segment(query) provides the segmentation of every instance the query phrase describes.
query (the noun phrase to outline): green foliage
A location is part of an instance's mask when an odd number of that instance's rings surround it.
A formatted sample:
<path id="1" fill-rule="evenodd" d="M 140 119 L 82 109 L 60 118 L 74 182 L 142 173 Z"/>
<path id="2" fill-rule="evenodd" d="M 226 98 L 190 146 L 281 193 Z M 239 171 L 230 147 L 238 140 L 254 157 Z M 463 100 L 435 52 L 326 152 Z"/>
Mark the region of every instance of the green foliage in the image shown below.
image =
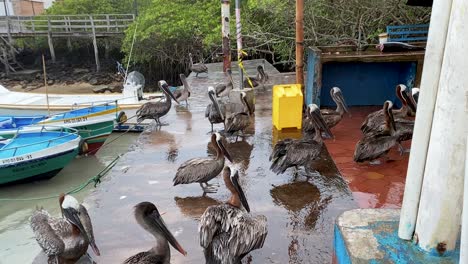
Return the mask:
<path id="1" fill-rule="evenodd" d="M 55 1 L 51 7 L 47 9 L 47 14 L 65 15 L 78 14 L 106 14 L 129 13 L 133 13 L 133 0 L 64 0 L 62 1 Z"/>

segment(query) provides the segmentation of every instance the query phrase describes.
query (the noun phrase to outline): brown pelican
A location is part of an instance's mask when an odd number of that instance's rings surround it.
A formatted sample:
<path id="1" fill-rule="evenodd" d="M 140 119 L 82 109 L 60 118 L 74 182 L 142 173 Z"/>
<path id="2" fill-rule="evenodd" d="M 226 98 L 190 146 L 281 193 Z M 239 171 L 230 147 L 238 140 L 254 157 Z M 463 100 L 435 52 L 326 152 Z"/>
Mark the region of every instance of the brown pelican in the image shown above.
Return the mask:
<path id="1" fill-rule="evenodd" d="M 250 121 L 250 117 L 252 114 L 252 109 L 248 102 L 247 101 L 245 92 L 241 92 L 240 95 L 241 102 L 242 102 L 244 106 L 244 110 L 245 111 L 232 114 L 226 119 L 225 130 L 228 133 L 233 133 L 237 132 L 242 131 L 242 134 L 244 134 L 244 130 L 250 125 L 251 119 Z"/>
<path id="2" fill-rule="evenodd" d="M 189 55 L 189 63 L 190 61 L 189 67 L 191 71 L 196 73 L 196 77 L 198 77 L 198 74 L 201 73 L 208 73 L 208 69 L 206 65 L 202 63 L 193 64 L 192 54 L 190 52 Z"/>
<path id="3" fill-rule="evenodd" d="M 256 77 L 249 77 L 245 79 L 244 80 L 244 87 L 248 87 L 253 88 L 258 86 L 261 84 L 264 89 L 265 87 L 265 83 L 268 81 L 269 77 L 266 73 L 265 74 L 264 67 L 261 65 L 260 64 L 257 68 L 257 73 Z M 252 85 L 250 84 L 248 78 L 251 81 Z"/>
<path id="4" fill-rule="evenodd" d="M 228 81 L 227 83 L 223 83 L 216 85 L 215 89 L 216 91 L 216 96 L 219 97 L 229 96 L 230 91 L 233 89 L 234 83 L 232 77 L 232 73 L 231 69 L 227 69 L 226 73 L 228 77 Z"/>
<path id="5" fill-rule="evenodd" d="M 30 220 L 30 225 L 34 233 L 36 239 L 38 243 L 48 257 L 48 263 L 62 263 L 70 261 L 76 262 L 79 258 L 85 254 L 89 244 L 97 256 L 101 255 L 95 243 L 91 220 L 85 207 L 79 203 L 75 198 L 69 195 L 61 194 L 59 197 L 59 202 L 63 218 L 58 218 L 50 216 L 44 209 L 39 209 L 34 212 Z"/>
<path id="6" fill-rule="evenodd" d="M 216 157 L 198 158 L 191 159 L 187 161 L 180 165 L 175 176 L 173 180 L 175 186 L 179 184 L 188 184 L 198 182 L 202 188 L 205 193 L 211 192 L 215 192 L 217 190 L 211 185 L 207 182 L 219 175 L 222 170 L 224 166 L 225 161 L 225 157 L 232 162 L 231 157 L 229 153 L 226 149 L 223 143 L 222 136 L 218 133 L 214 133 L 211 137 L 211 142 L 216 148 Z M 202 186 L 204 182 L 206 186 Z"/>
<path id="7" fill-rule="evenodd" d="M 178 102 L 185 101 L 186 105 L 188 105 L 187 99 L 190 97 L 191 93 L 190 88 L 186 79 L 186 76 L 183 74 L 181 74 L 179 75 L 183 85 L 183 89 L 179 89 L 175 91 L 173 95 L 177 100 Z"/>
<path id="8" fill-rule="evenodd" d="M 333 87 L 330 91 L 331 98 L 333 99 L 337 106 L 336 110 L 322 109 L 321 112 L 322 116 L 329 129 L 336 126 L 342 119 L 345 112 L 347 113 L 349 112 L 341 91 L 339 87 Z M 314 127 L 313 125 L 313 121 L 308 119 L 306 115 L 303 121 L 303 131 L 313 131 Z"/>
<path id="9" fill-rule="evenodd" d="M 322 131 L 329 137 L 333 136 L 322 117 L 319 108 L 314 104 L 310 104 L 307 109 L 307 113 L 313 124 L 315 133 L 313 138 L 308 137 L 301 139 L 287 139 L 279 141 L 276 144 L 269 159 L 272 163 L 270 169 L 277 174 L 283 173 L 290 167 L 295 167 L 296 171 L 295 175 L 297 175 L 297 170 L 299 166 L 304 166 L 308 172 L 311 161 L 317 159 L 319 156 L 323 146 L 323 140 L 321 134 Z"/>
<path id="10" fill-rule="evenodd" d="M 412 88 L 411 93 L 409 97 L 412 103 L 415 107 L 415 108 L 417 111 L 417 106 L 418 102 L 419 94 L 420 89 L 418 88 Z M 414 116 L 416 115 L 416 111 L 413 111 L 412 110 L 410 116 Z"/>
<path id="11" fill-rule="evenodd" d="M 395 120 L 403 119 L 411 114 L 411 111 L 416 111 L 415 107 L 411 101 L 406 91 L 407 87 L 402 84 L 396 85 L 396 94 L 399 99 L 402 103 L 402 108 L 393 111 L 393 116 Z M 361 130 L 364 134 L 371 133 L 372 130 L 381 125 L 384 121 L 384 117 L 386 113 L 382 110 L 379 110 L 368 115 L 364 121 L 361 126 Z"/>
<path id="12" fill-rule="evenodd" d="M 223 174 L 224 181 L 227 188 L 231 193 L 229 201 L 225 204 L 208 207 L 202 216 L 199 225 L 200 244 L 204 249 L 206 263 L 215 264 L 236 264 L 241 263 L 241 259 L 246 255 L 253 250 L 262 248 L 267 235 L 267 220 L 265 216 L 261 215 L 253 217 L 249 214 L 250 210 L 249 206 L 242 189 L 238 181 L 238 172 L 236 171 L 232 177 L 229 167 L 225 167 Z"/>
<path id="13" fill-rule="evenodd" d="M 224 124 L 226 112 L 226 108 L 224 104 L 225 103 L 218 102 L 218 101 L 215 97 L 215 90 L 216 89 L 211 86 L 209 87 L 208 88 L 208 95 L 212 103 L 207 106 L 206 109 L 205 113 L 205 117 L 207 117 L 211 124 L 211 132 L 213 132 L 213 124 L 222 123 Z"/>
<path id="14" fill-rule="evenodd" d="M 166 225 L 156 207 L 152 202 L 141 202 L 135 206 L 134 214 L 138 224 L 155 237 L 156 241 L 156 245 L 149 250 L 144 252 L 141 252 L 125 260 L 123 264 L 169 264 L 171 256 L 169 244 L 185 256 L 187 255 L 186 251 L 181 246 L 166 226 Z"/>
<path id="15" fill-rule="evenodd" d="M 156 102 L 148 102 L 144 104 L 137 110 L 136 114 L 138 118 L 136 121 L 141 122 L 146 119 L 153 119 L 156 121 L 157 125 L 161 126 L 162 124 L 159 119 L 161 117 L 167 114 L 170 109 L 172 104 L 171 102 L 171 98 L 177 103 L 179 103 L 170 90 L 168 85 L 163 79 L 157 83 L 165 95 L 165 100 Z"/>
<path id="16" fill-rule="evenodd" d="M 393 105 L 391 101 L 386 101 L 383 108 L 385 115 L 385 123 L 378 132 L 369 133 L 364 135 L 362 139 L 356 144 L 354 155 L 354 161 L 359 162 L 370 161 L 370 164 L 376 165 L 381 163 L 378 158 L 382 157 L 388 153 L 391 148 L 398 144 L 398 140 L 399 136 L 396 133 L 394 118 L 392 112 L 392 107 Z"/>

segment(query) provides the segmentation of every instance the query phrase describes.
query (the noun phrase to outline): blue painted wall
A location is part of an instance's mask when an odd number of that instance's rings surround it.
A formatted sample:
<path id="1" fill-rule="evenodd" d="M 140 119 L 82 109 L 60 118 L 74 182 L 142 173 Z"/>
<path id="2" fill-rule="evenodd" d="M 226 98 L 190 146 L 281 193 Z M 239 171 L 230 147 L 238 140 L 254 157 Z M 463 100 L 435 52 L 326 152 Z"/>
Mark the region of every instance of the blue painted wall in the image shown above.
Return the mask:
<path id="1" fill-rule="evenodd" d="M 392 100 L 399 108 L 400 104 L 395 94 L 395 88 L 397 84 L 406 84 L 408 88 L 412 88 L 414 83 L 416 70 L 416 63 L 412 62 L 396 62 L 374 63 L 368 63 L 350 62 L 348 63 L 325 63 L 322 67 L 322 87 L 320 92 L 319 101 L 321 106 L 336 106 L 332 100 L 329 93 L 330 89 L 335 86 L 339 87 L 342 91 L 348 106 L 382 105 L 385 100 Z"/>

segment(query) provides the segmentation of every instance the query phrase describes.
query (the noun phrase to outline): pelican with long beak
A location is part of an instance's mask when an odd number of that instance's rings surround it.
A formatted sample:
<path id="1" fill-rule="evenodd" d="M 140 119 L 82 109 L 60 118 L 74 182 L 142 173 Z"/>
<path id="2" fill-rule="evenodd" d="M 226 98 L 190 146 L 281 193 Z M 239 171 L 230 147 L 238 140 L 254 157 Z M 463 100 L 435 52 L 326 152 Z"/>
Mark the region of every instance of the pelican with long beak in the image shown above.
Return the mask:
<path id="1" fill-rule="evenodd" d="M 252 88 L 257 87 L 261 84 L 263 89 L 265 89 L 265 83 L 268 81 L 269 77 L 266 73 L 264 69 L 263 65 L 259 65 L 258 67 L 257 65 L 257 73 L 256 77 L 249 77 L 250 81 L 246 78 L 245 80 L 244 78 L 244 87 L 247 87 Z"/>
<path id="2" fill-rule="evenodd" d="M 343 96 L 341 89 L 337 87 L 333 87 L 330 91 L 330 95 L 333 100 L 337 106 L 335 110 L 323 109 L 320 111 L 323 118 L 325 122 L 330 129 L 338 124 L 342 119 L 345 113 L 349 113 L 348 108 Z M 313 131 L 314 128 L 313 121 L 306 117 L 303 121 L 303 131 Z"/>
<path id="3" fill-rule="evenodd" d="M 223 177 L 225 184 L 231 195 L 229 199 L 225 204 L 212 206 L 208 207 L 201 217 L 199 225 L 199 230 L 200 244 L 204 250 L 206 263 L 215 264 L 236 264 L 241 263 L 241 259 L 253 250 L 262 248 L 268 232 L 267 227 L 267 220 L 265 216 L 261 215 L 254 217 L 249 214 L 250 208 L 244 193 L 239 183 L 239 176 L 237 170 L 232 173 L 229 167 L 225 166 L 223 173 Z"/>
<path id="4" fill-rule="evenodd" d="M 59 197 L 59 202 L 62 214 L 60 218 L 50 216 L 48 212 L 43 209 L 39 209 L 34 212 L 30 220 L 30 225 L 34 233 L 36 239 L 39 245 L 48 257 L 48 263 L 54 263 L 77 262 L 87 251 L 89 245 L 97 256 L 101 254 L 95 243 L 94 235 L 90 217 L 85 207 L 78 202 L 73 196 L 62 194 Z"/>
<path id="5" fill-rule="evenodd" d="M 125 260 L 123 264 L 169 264 L 170 262 L 171 256 L 169 244 L 186 257 L 187 253 L 178 242 L 168 229 L 157 208 L 152 202 L 141 202 L 135 206 L 134 216 L 140 226 L 155 237 L 156 241 L 156 245 L 147 251 L 141 252 Z"/>
<path id="6" fill-rule="evenodd" d="M 232 159 L 223 142 L 223 137 L 217 132 L 211 135 L 211 141 L 216 150 L 216 157 L 197 158 L 191 159 L 181 164 L 173 180 L 174 186 L 181 184 L 199 183 L 205 194 L 208 193 L 216 192 L 216 189 L 210 184 L 207 182 L 219 175 L 224 166 L 225 158 L 232 162 Z M 204 182 L 205 186 L 202 186 Z"/>
<path id="7" fill-rule="evenodd" d="M 160 121 L 160 117 L 161 117 L 167 114 L 171 108 L 172 102 L 171 104 L 171 99 L 175 101 L 178 105 L 179 103 L 178 101 L 170 90 L 168 85 L 163 79 L 157 83 L 165 95 L 165 100 L 156 102 L 148 102 L 144 104 L 138 109 L 136 113 L 138 122 L 141 122 L 146 119 L 154 119 L 158 126 L 164 125 Z"/>
<path id="8" fill-rule="evenodd" d="M 232 134 L 238 132 L 242 132 L 242 134 L 244 134 L 244 130 L 251 124 L 251 120 L 250 118 L 253 113 L 252 108 L 248 102 L 246 97 L 246 93 L 241 91 L 240 95 L 240 99 L 244 107 L 243 111 L 241 112 L 235 113 L 230 115 L 226 120 L 226 127 L 225 131 L 228 133 Z"/>
<path id="9" fill-rule="evenodd" d="M 226 108 L 224 104 L 225 103 L 218 102 L 218 101 L 215 96 L 215 88 L 211 86 L 209 87 L 208 88 L 208 95 L 212 103 L 211 103 L 206 107 L 205 116 L 209 121 L 211 124 L 211 132 L 213 132 L 213 124 L 223 123 L 224 126 L 226 124 L 224 124 L 226 113 Z"/>
<path id="10" fill-rule="evenodd" d="M 354 162 L 362 162 L 369 161 L 371 165 L 377 165 L 382 163 L 378 159 L 385 156 L 389 151 L 393 147 L 399 143 L 398 141 L 400 136 L 396 132 L 395 124 L 394 119 L 392 112 L 392 107 L 393 105 L 391 101 L 386 101 L 383 106 L 383 110 L 385 114 L 385 123 L 378 132 L 375 132 L 371 134 L 365 134 L 361 140 L 356 144 L 354 155 Z"/>
<path id="11" fill-rule="evenodd" d="M 393 110 L 393 116 L 394 120 L 398 122 L 398 121 L 403 120 L 407 117 L 411 115 L 411 111 L 415 112 L 416 110 L 415 106 L 411 101 L 407 93 L 407 88 L 404 84 L 400 84 L 396 86 L 396 94 L 399 99 L 402 103 L 402 107 L 397 110 Z M 361 130 L 364 134 L 373 133 L 372 131 L 378 127 L 385 122 L 385 117 L 386 113 L 382 109 L 368 115 L 364 121 L 361 126 Z"/>
<path id="12" fill-rule="evenodd" d="M 186 76 L 183 74 L 179 74 L 180 79 L 183 85 L 182 89 L 175 90 L 173 94 L 175 98 L 176 98 L 178 102 L 185 101 L 186 107 L 188 104 L 188 98 L 189 98 L 191 94 L 190 87 L 186 79 Z"/>
<path id="13" fill-rule="evenodd" d="M 281 174 L 291 167 L 296 167 L 295 175 L 297 176 L 298 167 L 304 166 L 307 172 L 310 167 L 310 163 L 318 158 L 322 150 L 323 146 L 322 131 L 328 137 L 334 137 L 323 119 L 318 106 L 314 104 L 309 104 L 307 111 L 308 117 L 314 126 L 314 135 L 312 139 L 310 136 L 300 139 L 287 139 L 279 141 L 276 144 L 269 159 L 272 163 L 270 169 L 277 174 Z"/>

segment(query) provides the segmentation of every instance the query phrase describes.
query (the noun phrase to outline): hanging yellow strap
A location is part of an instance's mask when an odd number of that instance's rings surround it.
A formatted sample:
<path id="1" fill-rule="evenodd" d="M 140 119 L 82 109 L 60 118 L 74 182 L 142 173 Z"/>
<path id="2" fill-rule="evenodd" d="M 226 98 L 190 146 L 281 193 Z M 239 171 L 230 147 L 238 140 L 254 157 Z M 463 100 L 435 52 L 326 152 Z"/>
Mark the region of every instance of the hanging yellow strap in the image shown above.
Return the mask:
<path id="1" fill-rule="evenodd" d="M 244 74 L 246 77 L 249 84 L 252 89 L 254 88 L 253 85 L 253 84 L 248 75 L 245 69 L 243 64 L 242 59 L 243 56 L 238 56 L 238 63 L 239 67 L 244 73 Z M 241 55 L 249 55 L 243 50 L 241 50 Z M 241 81 L 243 81 L 242 79 Z"/>

